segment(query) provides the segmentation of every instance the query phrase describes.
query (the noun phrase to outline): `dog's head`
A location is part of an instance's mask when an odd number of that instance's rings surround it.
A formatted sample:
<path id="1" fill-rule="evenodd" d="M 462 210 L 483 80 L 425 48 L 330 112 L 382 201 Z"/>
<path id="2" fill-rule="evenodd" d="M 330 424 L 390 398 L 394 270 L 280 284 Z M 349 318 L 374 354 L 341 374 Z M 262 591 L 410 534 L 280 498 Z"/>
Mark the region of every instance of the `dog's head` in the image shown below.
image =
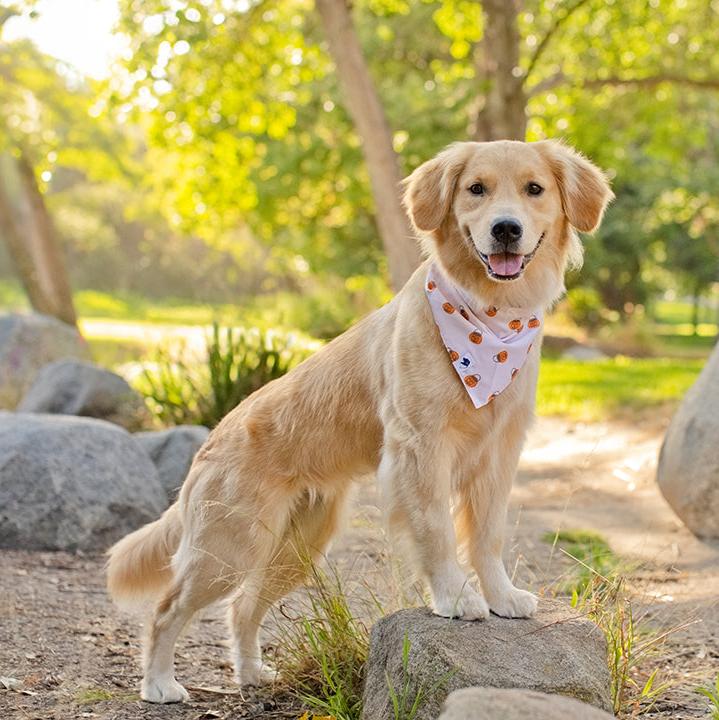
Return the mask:
<path id="1" fill-rule="evenodd" d="M 449 275 L 484 302 L 494 305 L 528 307 L 550 304 L 562 293 L 564 273 L 569 264 L 581 261 L 581 246 L 574 230 L 590 232 L 599 225 L 605 208 L 613 196 L 604 174 L 588 160 L 563 144 L 553 141 L 530 143 L 509 141 L 483 143 L 469 142 L 454 144 L 415 170 L 406 180 L 405 203 L 415 228 L 429 240 L 428 248 L 439 260 Z"/>

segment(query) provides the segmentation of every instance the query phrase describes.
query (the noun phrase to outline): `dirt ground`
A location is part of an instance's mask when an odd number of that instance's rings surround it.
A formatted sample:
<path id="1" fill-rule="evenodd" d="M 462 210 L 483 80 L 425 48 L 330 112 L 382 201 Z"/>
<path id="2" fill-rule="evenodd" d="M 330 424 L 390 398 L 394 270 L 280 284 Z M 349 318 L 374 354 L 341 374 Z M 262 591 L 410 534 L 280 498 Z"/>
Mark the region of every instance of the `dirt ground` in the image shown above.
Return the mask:
<path id="1" fill-rule="evenodd" d="M 666 420 L 657 416 L 646 422 L 579 425 L 545 418 L 537 423 L 524 454 L 508 520 L 507 561 L 521 583 L 540 592 L 561 573 L 567 561 L 542 540 L 543 533 L 561 528 L 593 530 L 605 535 L 615 553 L 633 562 L 632 585 L 639 606 L 658 630 L 687 625 L 671 635 L 654 663 L 672 687 L 651 711 L 650 717 L 671 720 L 709 717 L 707 701 L 695 692 L 696 686 L 713 680 L 719 672 L 719 545 L 704 544 L 687 532 L 665 504 L 654 484 L 656 460 Z M 299 718 L 303 707 L 287 695 L 270 688 L 241 695 L 233 688 L 225 648 L 224 614 L 222 608 L 211 608 L 194 622 L 179 644 L 176 676 L 191 690 L 191 703 L 179 706 L 150 706 L 138 699 L 139 620 L 116 610 L 105 596 L 101 556 L 0 551 L 0 719 L 38 720 L 88 718 L 118 719 L 210 720 L 214 718 Z M 368 583 L 380 598 L 396 597 L 398 589 L 388 562 L 388 548 L 380 526 L 374 485 L 370 479 L 360 484 L 347 527 L 328 555 L 348 582 Z"/>

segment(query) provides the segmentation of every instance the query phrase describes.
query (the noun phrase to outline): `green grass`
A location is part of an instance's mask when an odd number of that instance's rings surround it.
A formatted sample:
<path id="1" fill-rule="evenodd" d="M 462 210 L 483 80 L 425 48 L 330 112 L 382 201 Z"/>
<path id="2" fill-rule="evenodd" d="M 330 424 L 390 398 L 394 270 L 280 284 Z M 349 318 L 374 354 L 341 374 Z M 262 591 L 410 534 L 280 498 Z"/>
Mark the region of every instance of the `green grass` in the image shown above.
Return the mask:
<path id="1" fill-rule="evenodd" d="M 620 565 L 620 559 L 614 554 L 605 538 L 599 534 L 588 530 L 580 530 L 567 529 L 544 533 L 542 540 L 569 557 L 574 561 L 568 574 L 559 580 L 558 585 L 562 591 L 573 596 L 578 596 L 583 594 L 588 584 L 593 580 L 595 576 L 608 577 L 615 573 Z"/>
<path id="2" fill-rule="evenodd" d="M 709 708 L 712 720 L 719 720 L 719 675 L 717 675 L 714 683 L 714 687 L 698 687 L 696 691 L 705 697 L 709 700 Z"/>
<path id="3" fill-rule="evenodd" d="M 556 415 L 583 421 L 601 420 L 613 417 L 627 416 L 642 410 L 678 401 L 693 383 L 704 365 L 704 359 L 672 359 L 664 358 L 638 359 L 620 356 L 610 359 L 590 362 L 545 358 L 541 363 L 537 402 L 537 410 L 540 415 Z"/>
<path id="4" fill-rule="evenodd" d="M 691 324 L 693 313 L 693 307 L 691 303 L 678 300 L 667 300 L 661 299 L 655 301 L 652 305 L 651 312 L 656 322 L 664 324 Z M 716 307 L 708 307 L 700 306 L 699 311 L 699 321 L 711 324 L 716 323 L 717 319 L 717 314 Z M 712 302 L 716 303 L 716 297 L 714 297 Z"/>

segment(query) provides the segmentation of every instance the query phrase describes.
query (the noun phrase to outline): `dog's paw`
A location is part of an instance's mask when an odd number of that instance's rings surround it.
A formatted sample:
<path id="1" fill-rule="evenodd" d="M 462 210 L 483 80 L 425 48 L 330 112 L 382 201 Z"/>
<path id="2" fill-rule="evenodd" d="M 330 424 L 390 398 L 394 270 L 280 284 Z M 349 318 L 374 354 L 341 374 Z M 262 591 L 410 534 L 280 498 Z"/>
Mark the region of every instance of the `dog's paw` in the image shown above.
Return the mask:
<path id="1" fill-rule="evenodd" d="M 259 662 L 247 663 L 240 669 L 236 670 L 235 675 L 235 682 L 242 686 L 257 686 L 274 683 L 278 677 L 278 672 L 272 665 L 258 661 Z"/>
<path id="2" fill-rule="evenodd" d="M 185 688 L 173 678 L 159 679 L 155 679 L 146 677 L 143 680 L 141 691 L 141 698 L 145 701 L 153 703 L 169 703 L 184 702 L 189 699 L 189 695 Z"/>
<path id="3" fill-rule="evenodd" d="M 511 588 L 508 592 L 504 593 L 496 598 L 490 597 L 489 606 L 492 612 L 499 616 L 507 618 L 528 618 L 535 614 L 537 609 L 538 601 L 537 597 L 530 592 L 515 588 Z"/>
<path id="4" fill-rule="evenodd" d="M 465 620 L 481 620 L 489 618 L 490 608 L 483 596 L 467 583 L 455 592 L 443 592 L 439 597 L 435 597 L 433 610 L 436 615 L 449 618 L 457 618 Z"/>

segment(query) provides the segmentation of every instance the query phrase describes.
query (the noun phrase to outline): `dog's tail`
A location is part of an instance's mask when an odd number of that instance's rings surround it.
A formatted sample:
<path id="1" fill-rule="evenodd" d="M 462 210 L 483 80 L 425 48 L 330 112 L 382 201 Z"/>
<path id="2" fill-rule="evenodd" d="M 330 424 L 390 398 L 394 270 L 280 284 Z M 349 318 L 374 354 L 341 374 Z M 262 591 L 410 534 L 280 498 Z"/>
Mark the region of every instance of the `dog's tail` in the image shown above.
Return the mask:
<path id="1" fill-rule="evenodd" d="M 110 595 L 118 604 L 131 605 L 158 595 L 172 580 L 173 574 L 170 562 L 179 545 L 182 534 L 182 523 L 179 505 L 175 503 L 157 520 L 144 526 L 128 535 L 115 544 L 108 552 L 109 559 L 107 565 L 107 587 Z"/>

